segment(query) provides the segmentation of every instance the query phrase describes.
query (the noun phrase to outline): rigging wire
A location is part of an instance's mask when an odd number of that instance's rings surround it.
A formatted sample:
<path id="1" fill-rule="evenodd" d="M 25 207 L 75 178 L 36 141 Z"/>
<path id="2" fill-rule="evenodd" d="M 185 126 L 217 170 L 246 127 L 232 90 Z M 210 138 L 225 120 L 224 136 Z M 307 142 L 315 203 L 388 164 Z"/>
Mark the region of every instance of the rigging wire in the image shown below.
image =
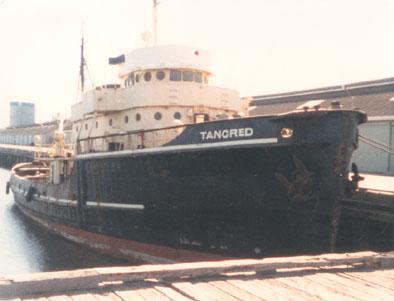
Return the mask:
<path id="1" fill-rule="evenodd" d="M 359 140 L 375 148 L 385 152 L 391 155 L 394 155 L 394 148 L 393 148 L 388 145 L 365 136 L 359 135 Z"/>

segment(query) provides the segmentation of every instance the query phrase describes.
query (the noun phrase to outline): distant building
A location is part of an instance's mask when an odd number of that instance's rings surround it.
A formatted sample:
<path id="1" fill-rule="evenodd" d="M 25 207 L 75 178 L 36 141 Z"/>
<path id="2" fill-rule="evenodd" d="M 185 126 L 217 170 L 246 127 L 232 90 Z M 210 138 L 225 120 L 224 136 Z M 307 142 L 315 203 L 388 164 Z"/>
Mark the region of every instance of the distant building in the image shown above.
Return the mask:
<path id="1" fill-rule="evenodd" d="M 22 102 L 10 102 L 10 127 L 17 127 L 22 126 L 33 125 L 35 122 L 35 107 L 34 103 Z"/>
<path id="2" fill-rule="evenodd" d="M 41 144 L 43 146 L 48 146 L 53 143 L 54 133 L 59 127 L 59 120 L 53 120 L 55 121 L 48 122 L 26 126 L 13 127 L 9 127 L 5 129 L 0 129 L 0 144 L 30 145 L 34 145 L 34 138 L 37 134 L 40 138 Z M 65 144 L 71 144 L 71 130 L 72 124 L 69 120 L 65 120 L 63 125 L 63 129 L 65 136 Z"/>
<path id="3" fill-rule="evenodd" d="M 360 126 L 360 135 L 370 139 L 368 142 L 366 140 L 360 141 L 358 150 L 354 154 L 352 160 L 357 164 L 361 172 L 381 173 L 388 174 L 394 174 L 394 152 L 390 151 L 394 149 L 394 77 L 384 79 L 354 83 L 350 84 L 326 87 L 315 89 L 257 96 L 253 96 L 250 105 L 250 115 L 269 115 L 282 113 L 294 110 L 309 101 L 316 100 L 322 100 L 321 107 L 326 108 L 330 107 L 332 103 L 339 102 L 343 108 L 348 109 L 358 108 L 364 111 L 368 114 L 368 122 Z M 379 143 L 371 143 L 371 140 Z"/>

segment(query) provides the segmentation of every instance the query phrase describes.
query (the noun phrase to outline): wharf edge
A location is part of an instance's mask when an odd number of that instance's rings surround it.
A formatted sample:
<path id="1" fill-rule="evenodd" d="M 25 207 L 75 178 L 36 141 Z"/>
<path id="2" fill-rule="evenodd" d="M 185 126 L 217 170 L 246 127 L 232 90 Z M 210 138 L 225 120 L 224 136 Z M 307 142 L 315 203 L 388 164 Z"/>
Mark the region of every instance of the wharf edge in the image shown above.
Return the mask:
<path id="1" fill-rule="evenodd" d="M 203 262 L 125 267 L 98 268 L 0 277 L 0 298 L 5 300 L 19 298 L 18 300 L 44 298 L 39 300 L 83 300 L 90 298 L 121 300 L 142 300 L 146 298 L 164 300 L 210 300 L 220 298 L 224 300 L 260 300 L 276 298 L 286 299 L 290 296 L 296 300 L 312 300 L 318 298 L 325 300 L 333 300 L 343 298 L 350 300 L 382 300 L 394 296 L 394 252 L 380 253 L 368 251 L 364 252 L 275 258 L 233 260 L 210 262 Z"/>

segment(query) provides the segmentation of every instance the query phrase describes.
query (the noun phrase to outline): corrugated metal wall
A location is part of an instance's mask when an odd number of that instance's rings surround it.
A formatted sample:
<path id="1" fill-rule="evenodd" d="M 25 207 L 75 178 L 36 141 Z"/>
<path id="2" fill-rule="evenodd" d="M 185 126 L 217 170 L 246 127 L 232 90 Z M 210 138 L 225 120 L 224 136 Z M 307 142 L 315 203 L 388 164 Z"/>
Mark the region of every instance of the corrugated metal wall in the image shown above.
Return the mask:
<path id="1" fill-rule="evenodd" d="M 394 156 L 389 154 L 388 152 L 374 147 L 364 142 L 360 141 L 359 144 L 359 148 L 353 153 L 352 162 L 356 163 L 360 172 L 394 174 Z M 394 121 L 370 121 L 367 123 L 359 126 L 360 135 L 382 143 L 394 149 Z"/>

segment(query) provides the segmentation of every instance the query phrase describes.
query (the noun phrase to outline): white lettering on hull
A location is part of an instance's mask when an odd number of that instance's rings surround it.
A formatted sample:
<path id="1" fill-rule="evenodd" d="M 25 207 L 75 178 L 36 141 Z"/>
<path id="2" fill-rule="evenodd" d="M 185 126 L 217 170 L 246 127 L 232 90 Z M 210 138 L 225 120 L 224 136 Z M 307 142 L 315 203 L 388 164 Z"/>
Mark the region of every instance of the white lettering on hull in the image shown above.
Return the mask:
<path id="1" fill-rule="evenodd" d="M 201 137 L 203 141 L 210 140 L 219 140 L 236 138 L 249 137 L 253 136 L 253 128 L 239 128 L 237 129 L 225 129 L 221 130 L 205 131 L 200 132 Z"/>

